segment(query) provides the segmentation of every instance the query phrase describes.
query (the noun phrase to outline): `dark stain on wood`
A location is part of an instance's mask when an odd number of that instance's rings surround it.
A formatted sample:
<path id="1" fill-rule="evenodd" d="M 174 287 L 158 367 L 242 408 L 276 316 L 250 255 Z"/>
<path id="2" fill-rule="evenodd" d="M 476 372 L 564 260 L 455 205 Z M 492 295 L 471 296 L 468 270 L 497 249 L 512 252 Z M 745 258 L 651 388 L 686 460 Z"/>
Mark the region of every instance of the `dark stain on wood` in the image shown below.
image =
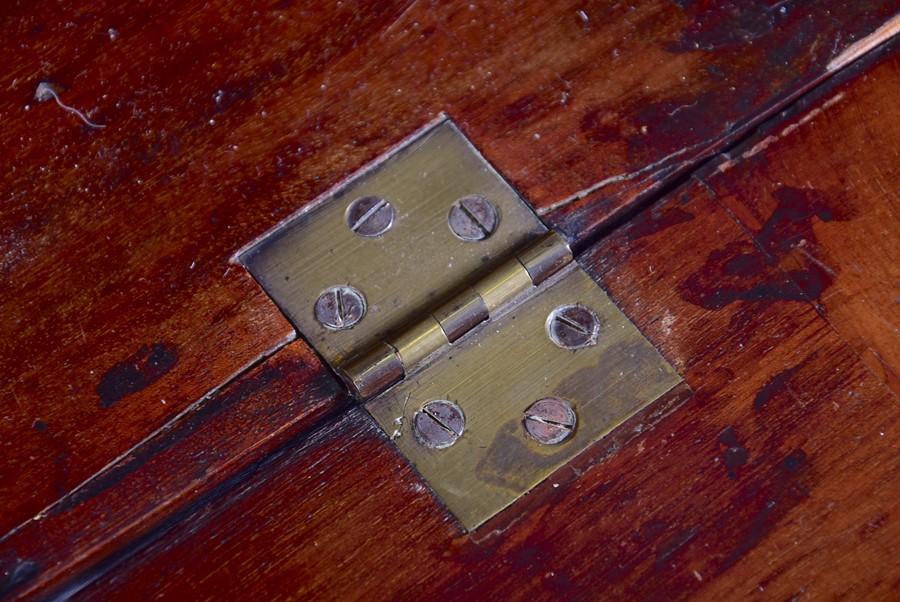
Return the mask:
<path id="1" fill-rule="evenodd" d="M 751 509 L 749 521 L 744 528 L 738 527 L 738 540 L 735 546 L 723 560 L 718 573 L 726 571 L 740 560 L 751 550 L 797 505 L 809 497 L 809 492 L 812 487 L 812 470 L 806 453 L 800 448 L 794 450 L 775 467 L 765 481 L 751 484 L 747 487 L 744 504 Z M 744 508 L 734 510 L 741 513 Z"/>
<path id="2" fill-rule="evenodd" d="M 122 399 L 128 396 L 143 390 L 161 378 L 177 364 L 178 358 L 178 352 L 176 346 L 163 342 L 142 346 L 134 355 L 110 368 L 103 376 L 96 389 L 101 407 L 110 408 Z"/>
<path id="3" fill-rule="evenodd" d="M 16 558 L 12 560 L 0 560 L 0 596 L 5 596 L 10 594 L 16 589 L 36 576 L 40 571 L 40 566 L 36 563 L 26 559 Z"/>
<path id="4" fill-rule="evenodd" d="M 708 256 L 704 266 L 681 283 L 679 288 L 685 300 L 708 310 L 720 310 L 738 301 L 754 302 L 791 301 L 798 301 L 806 299 L 801 290 L 789 279 L 777 269 L 747 241 L 730 242 L 723 248 L 713 250 Z"/>
<path id="5" fill-rule="evenodd" d="M 129 455 L 128 459 L 90 481 L 71 495 L 64 498 L 51 510 L 53 515 L 63 513 L 112 488 L 137 471 L 149 461 L 182 442 L 194 432 L 216 416 L 226 413 L 234 406 L 263 391 L 280 381 L 295 382 L 297 373 L 305 373 L 303 365 L 297 365 L 296 361 L 287 362 L 276 359 L 270 363 L 264 364 L 258 372 L 241 380 L 224 394 L 216 397 L 214 403 L 203 403 L 175 428 L 167 432 L 165 437 L 157 437 L 134 453 Z M 315 397 L 334 397 L 340 389 L 340 385 L 326 373 L 321 373 L 323 377 L 312 381 L 294 383 L 305 388 Z"/>
<path id="6" fill-rule="evenodd" d="M 728 477 L 732 479 L 736 478 L 738 469 L 745 465 L 749 458 L 749 450 L 742 445 L 733 426 L 728 426 L 720 435 L 718 440 L 722 447 L 721 453 L 727 470 Z"/>
<path id="7" fill-rule="evenodd" d="M 753 404 L 754 409 L 758 411 L 764 410 L 774 397 L 783 392 L 790 381 L 803 364 L 798 365 L 778 373 L 769 380 L 756 395 Z"/>

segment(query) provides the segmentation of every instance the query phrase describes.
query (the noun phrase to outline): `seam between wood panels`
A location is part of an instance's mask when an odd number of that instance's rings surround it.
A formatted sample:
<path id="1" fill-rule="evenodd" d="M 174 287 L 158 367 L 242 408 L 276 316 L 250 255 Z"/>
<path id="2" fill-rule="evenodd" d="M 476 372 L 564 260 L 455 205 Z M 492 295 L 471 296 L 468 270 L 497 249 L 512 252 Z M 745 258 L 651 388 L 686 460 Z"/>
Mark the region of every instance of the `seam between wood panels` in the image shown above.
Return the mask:
<path id="1" fill-rule="evenodd" d="M 722 158 L 731 159 L 728 153 L 756 135 L 775 121 L 783 121 L 786 116 L 781 115 L 792 110 L 833 81 L 840 82 L 842 77 L 853 77 L 854 72 L 871 64 L 888 52 L 895 51 L 900 44 L 900 12 L 887 21 L 874 32 L 851 46 L 855 50 L 852 60 L 840 61 L 836 59 L 848 54 L 849 48 L 829 63 L 826 70 L 806 84 L 788 94 L 782 99 L 741 125 L 736 122 L 728 128 L 722 138 L 727 140 L 730 130 L 746 127 L 745 131 L 737 135 L 720 149 L 681 164 L 664 167 L 659 171 L 673 171 L 677 174 L 669 180 L 664 178 L 654 189 L 643 195 L 638 194 L 633 202 L 613 213 L 606 219 L 590 227 L 586 234 L 578 239 L 569 241 L 576 256 L 647 210 L 692 179 L 694 174 L 702 171 Z M 552 209 L 540 212 L 542 217 L 551 215 L 560 208 L 583 199 L 602 188 L 602 184 L 629 178 L 618 176 L 587 187 L 582 191 L 552 205 Z M 653 171 L 646 171 L 646 167 L 625 175 L 654 175 Z M 695 148 L 704 144 L 715 145 L 715 139 L 685 148 Z M 629 190 L 649 180 L 645 178 L 624 190 Z M 681 150 L 666 156 L 666 159 L 681 155 Z M 660 165 L 659 161 L 651 165 Z"/>
<path id="2" fill-rule="evenodd" d="M 679 174 L 628 206 L 593 228 L 574 244 L 579 251 L 593 246 L 613 231 L 624 226 L 636 216 L 650 209 L 686 183 L 695 180 L 709 190 L 714 199 L 751 238 L 767 259 L 773 260 L 747 229 L 719 199 L 697 173 L 723 158 L 732 159 L 727 153 L 754 136 L 777 120 L 783 120 L 779 115 L 791 110 L 834 78 L 846 74 L 877 59 L 885 49 L 893 50 L 896 32 L 883 36 L 857 56 L 824 72 L 806 85 L 789 94 L 780 102 L 747 121 L 747 130 L 721 149 L 685 164 L 682 171 L 677 165 L 673 167 Z M 282 454 L 288 445 L 294 445 L 316 435 L 322 428 L 352 412 L 357 404 L 340 407 L 328 412 L 299 433 L 283 442 L 274 450 L 257 459 L 234 475 L 176 509 L 148 531 L 124 543 L 109 555 L 97 559 L 71 577 L 61 579 L 59 586 L 50 590 L 58 594 L 74 594 L 148 546 L 178 524 L 178 518 L 186 516 L 219 493 L 237 485 L 243 479 Z M 289 337 L 212 389 L 156 430 L 113 460 L 60 499 L 47 506 L 36 518 L 40 517 L 67 500 L 111 469 L 149 441 L 168 432 L 187 416 L 200 408 L 218 393 L 243 377 L 299 337 L 293 330 Z M 0 539 L 1 544 L 35 519 L 30 519 L 10 531 Z M 17 597 L 34 589 L 27 588 L 12 594 Z M 859 356 L 857 352 L 838 331 L 838 336 Z M 569 203 L 584 198 L 577 195 L 565 201 Z M 899 14 L 885 23 L 896 23 L 900 18 Z M 816 305 L 801 291 L 808 303 Z M 586 190 L 596 191 L 597 187 L 592 186 Z M 863 361 L 864 366 L 871 370 L 868 363 Z M 862 40 L 870 40 L 874 33 Z M 831 329 L 835 328 L 825 319 Z"/>
<path id="3" fill-rule="evenodd" d="M 124 462 L 138 450 L 153 440 L 164 435 L 173 429 L 188 416 L 202 408 L 212 398 L 235 382 L 239 380 L 298 338 L 295 330 L 291 330 L 286 337 L 254 359 L 240 368 L 236 372 L 208 391 L 152 432 L 102 467 L 67 493 L 42 509 L 38 514 L 10 530 L 0 538 L 0 546 L 29 524 L 42 519 L 104 475 Z"/>

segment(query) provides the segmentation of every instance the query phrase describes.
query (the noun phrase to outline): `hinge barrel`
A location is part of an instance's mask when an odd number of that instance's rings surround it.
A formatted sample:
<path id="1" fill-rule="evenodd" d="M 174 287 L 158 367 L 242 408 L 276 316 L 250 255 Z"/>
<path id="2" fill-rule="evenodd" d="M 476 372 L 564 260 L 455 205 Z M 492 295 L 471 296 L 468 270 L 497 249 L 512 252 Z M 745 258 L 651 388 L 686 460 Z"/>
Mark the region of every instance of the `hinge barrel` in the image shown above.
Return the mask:
<path id="1" fill-rule="evenodd" d="M 573 260 L 572 252 L 564 238 L 555 232 L 549 232 L 505 262 L 466 291 L 388 341 L 381 341 L 364 354 L 338 367 L 346 381 L 360 398 L 367 399 L 382 392 L 423 366 L 433 354 L 457 341 L 482 323 L 499 315 L 515 300 L 544 281 Z"/>

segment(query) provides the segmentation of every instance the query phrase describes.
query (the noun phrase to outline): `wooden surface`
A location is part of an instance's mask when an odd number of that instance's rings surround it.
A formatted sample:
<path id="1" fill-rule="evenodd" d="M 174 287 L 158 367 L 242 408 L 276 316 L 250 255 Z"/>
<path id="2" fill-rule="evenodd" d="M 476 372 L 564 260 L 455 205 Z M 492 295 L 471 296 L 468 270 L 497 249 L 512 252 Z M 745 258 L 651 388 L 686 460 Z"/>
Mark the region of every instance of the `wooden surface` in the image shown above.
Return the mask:
<path id="1" fill-rule="evenodd" d="M 699 591 L 713 599 L 765 590 L 786 597 L 810 591 L 876 598 L 896 587 L 897 566 L 890 564 L 896 472 L 897 310 L 897 61 L 892 50 L 876 64 L 850 66 L 842 84 L 821 82 L 894 30 L 883 25 L 898 9 L 891 2 L 669 4 L 656 0 L 638 6 L 555 4 L 551 7 L 443 3 L 294 5 L 117 3 L 12 5 L 3 8 L 5 86 L 0 91 L 0 111 L 5 117 L 0 216 L 2 294 L 0 468 L 0 592 L 75 591 L 101 596 L 154 589 L 170 594 L 249 591 L 387 597 L 486 592 L 608 593 L 664 598 Z M 696 393 L 683 408 L 644 417 L 656 426 L 615 446 L 602 442 L 571 468 L 475 535 L 463 536 L 403 461 L 344 392 L 232 258 L 237 250 L 445 111 L 550 224 L 583 248 L 612 223 L 663 191 L 817 83 L 818 91 L 691 176 L 691 182 L 591 247 L 584 260 L 623 308 L 677 367 Z M 62 100 L 105 128 L 92 128 L 54 103 L 33 98 L 39 81 L 53 82 Z"/>
<path id="2" fill-rule="evenodd" d="M 162 598 L 252 596 L 351 599 L 667 599 L 697 596 L 712 600 L 763 599 L 892 599 L 900 583 L 896 550 L 900 460 L 896 445 L 900 406 L 884 379 L 842 337 L 843 321 L 823 313 L 805 278 L 740 223 L 713 187 L 725 178 L 736 182 L 761 164 L 741 156 L 722 159 L 589 249 L 580 260 L 682 373 L 693 392 L 687 401 L 647 430 L 631 423 L 632 439 L 618 447 L 604 440 L 475 534 L 463 534 L 362 410 L 353 409 L 294 440 L 251 474 L 184 509 L 176 524 L 112 560 L 110 571 L 81 591 L 84 581 L 70 582 L 68 592 L 125 599 L 150 591 Z M 782 137 L 765 149 L 764 166 L 779 166 L 803 144 L 805 152 L 841 152 L 837 139 L 861 122 L 874 125 L 900 90 L 900 55 L 894 54 L 765 128 L 746 145 L 751 149 L 776 132 Z M 869 173 L 890 174 L 892 160 L 882 144 L 896 144 L 897 129 L 871 127 L 874 144 L 863 161 L 855 144 L 845 147 L 844 161 Z M 871 199 L 892 209 L 897 192 Z M 805 187 L 814 190 L 819 180 L 811 170 Z M 818 177 L 826 184 L 833 175 L 828 169 Z M 847 228 L 866 226 L 847 217 Z M 896 191 L 900 178 L 884 182 Z M 722 176 L 722 160 L 732 163 Z"/>

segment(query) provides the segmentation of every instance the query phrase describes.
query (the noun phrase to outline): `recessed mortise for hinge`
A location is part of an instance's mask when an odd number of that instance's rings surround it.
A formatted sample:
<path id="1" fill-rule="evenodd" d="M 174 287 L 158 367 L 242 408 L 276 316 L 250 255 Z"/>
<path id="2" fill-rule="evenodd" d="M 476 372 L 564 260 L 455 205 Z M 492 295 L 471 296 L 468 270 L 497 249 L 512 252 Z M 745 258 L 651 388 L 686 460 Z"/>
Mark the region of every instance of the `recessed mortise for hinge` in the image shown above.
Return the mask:
<path id="1" fill-rule="evenodd" d="M 581 451 L 680 382 L 680 377 L 574 260 L 565 239 L 545 227 L 525 203 L 448 120 L 443 122 L 253 246 L 240 259 L 301 333 L 338 372 L 367 409 L 465 528 L 473 529 L 517 499 Z"/>

